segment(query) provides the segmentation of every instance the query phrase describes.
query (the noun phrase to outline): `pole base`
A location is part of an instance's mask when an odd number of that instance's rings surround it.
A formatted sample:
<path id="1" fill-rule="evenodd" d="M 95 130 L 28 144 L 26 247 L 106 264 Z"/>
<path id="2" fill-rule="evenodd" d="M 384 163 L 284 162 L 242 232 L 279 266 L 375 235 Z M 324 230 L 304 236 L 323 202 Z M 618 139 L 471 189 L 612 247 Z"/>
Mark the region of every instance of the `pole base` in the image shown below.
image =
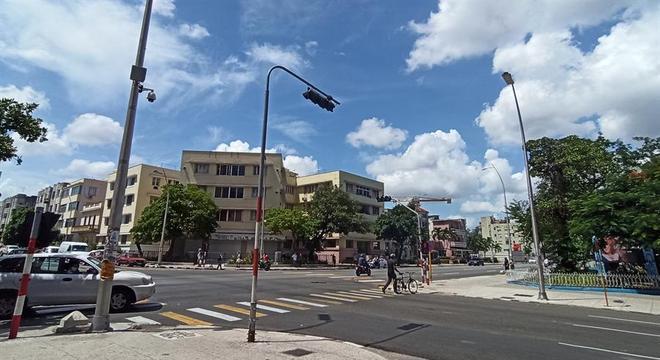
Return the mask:
<path id="1" fill-rule="evenodd" d="M 542 292 L 539 292 L 538 296 L 538 300 L 546 300 L 547 302 L 548 298 L 548 297 L 545 291 L 540 291 Z"/>
<path id="2" fill-rule="evenodd" d="M 109 315 L 94 315 L 91 322 L 91 326 L 90 330 L 93 332 L 105 332 L 112 331 L 112 329 L 110 325 Z"/>

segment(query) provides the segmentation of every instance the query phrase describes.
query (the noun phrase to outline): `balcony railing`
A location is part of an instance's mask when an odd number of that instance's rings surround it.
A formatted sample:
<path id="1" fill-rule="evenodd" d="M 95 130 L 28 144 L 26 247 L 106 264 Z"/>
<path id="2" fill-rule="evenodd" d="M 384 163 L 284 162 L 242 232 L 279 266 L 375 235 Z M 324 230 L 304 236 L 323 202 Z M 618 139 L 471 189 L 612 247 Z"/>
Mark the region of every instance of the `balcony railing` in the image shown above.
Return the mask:
<path id="1" fill-rule="evenodd" d="M 83 233 L 94 232 L 98 232 L 99 230 L 100 225 L 77 225 L 79 226 L 74 226 L 71 228 L 71 232 L 74 233 Z"/>

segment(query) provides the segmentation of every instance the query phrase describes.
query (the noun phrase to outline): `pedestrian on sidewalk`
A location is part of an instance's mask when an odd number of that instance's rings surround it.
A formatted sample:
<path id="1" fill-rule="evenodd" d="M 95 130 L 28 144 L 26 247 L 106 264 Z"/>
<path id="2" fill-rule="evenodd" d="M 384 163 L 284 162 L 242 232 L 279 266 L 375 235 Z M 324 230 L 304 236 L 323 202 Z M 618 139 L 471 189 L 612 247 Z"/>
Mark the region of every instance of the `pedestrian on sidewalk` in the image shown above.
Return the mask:
<path id="1" fill-rule="evenodd" d="M 335 267 L 336 265 L 336 257 L 333 253 L 332 255 L 332 266 Z"/>
<path id="2" fill-rule="evenodd" d="M 398 279 L 397 281 L 396 273 L 402 274 L 396 267 L 395 254 L 390 254 L 390 257 L 387 262 L 388 275 L 388 279 L 382 289 L 383 294 L 386 290 L 391 282 L 393 281 L 393 286 L 394 292 L 398 294 L 397 287 Z"/>
<path id="3" fill-rule="evenodd" d="M 504 262 L 504 269 L 505 271 L 509 270 L 509 262 L 508 258 L 505 257 Z"/>
<path id="4" fill-rule="evenodd" d="M 197 252 L 196 263 L 197 267 L 201 266 L 203 254 L 202 248 L 200 247 Z"/>
<path id="5" fill-rule="evenodd" d="M 297 266 L 297 263 L 298 257 L 297 253 L 294 252 L 292 256 L 292 266 Z"/>
<path id="6" fill-rule="evenodd" d="M 223 264 L 223 258 L 222 253 L 219 253 L 218 255 L 218 259 L 217 270 L 224 269 Z"/>

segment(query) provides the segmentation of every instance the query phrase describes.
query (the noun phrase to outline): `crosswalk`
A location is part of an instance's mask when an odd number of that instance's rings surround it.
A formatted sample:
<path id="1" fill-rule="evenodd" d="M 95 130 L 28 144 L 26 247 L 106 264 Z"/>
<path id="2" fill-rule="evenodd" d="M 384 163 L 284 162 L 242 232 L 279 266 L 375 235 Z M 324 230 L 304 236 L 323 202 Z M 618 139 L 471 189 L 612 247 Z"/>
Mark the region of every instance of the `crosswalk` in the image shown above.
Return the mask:
<path id="1" fill-rule="evenodd" d="M 367 288 L 363 289 L 316 293 L 311 293 L 303 296 L 289 297 L 279 297 L 272 299 L 259 299 L 257 306 L 256 317 L 261 317 L 286 314 L 295 311 L 305 311 L 315 308 L 319 309 L 335 305 L 347 304 L 392 297 L 392 293 L 383 294 L 380 289 Z M 125 318 L 130 322 L 142 325 L 161 325 L 166 318 L 169 322 L 191 326 L 210 326 L 225 322 L 231 323 L 247 319 L 250 313 L 250 303 L 246 301 L 240 301 L 232 304 L 214 304 L 211 309 L 199 307 L 188 308 L 181 312 L 167 311 L 154 314 L 154 318 L 143 316 L 136 316 Z"/>

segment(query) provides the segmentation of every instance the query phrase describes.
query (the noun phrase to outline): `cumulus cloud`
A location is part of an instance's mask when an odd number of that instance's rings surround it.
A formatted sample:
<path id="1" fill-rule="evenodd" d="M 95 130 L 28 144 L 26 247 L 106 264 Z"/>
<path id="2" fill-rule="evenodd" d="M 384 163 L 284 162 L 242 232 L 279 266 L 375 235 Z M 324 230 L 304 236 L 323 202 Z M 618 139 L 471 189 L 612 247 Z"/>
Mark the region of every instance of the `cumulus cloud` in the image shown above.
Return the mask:
<path id="1" fill-rule="evenodd" d="M 254 61 L 259 63 L 276 64 L 282 65 L 288 68 L 295 69 L 299 69 L 307 65 L 305 61 L 295 48 L 285 48 L 280 46 L 267 43 L 261 44 L 254 43 L 246 52 L 247 56 Z"/>
<path id="2" fill-rule="evenodd" d="M 305 156 L 287 155 L 284 160 L 284 165 L 287 169 L 291 170 L 301 176 L 303 176 L 317 173 L 319 170 L 318 162 L 310 156 Z"/>
<path id="3" fill-rule="evenodd" d="M 316 54 L 318 46 L 318 42 L 316 41 L 309 41 L 305 43 L 305 51 L 306 51 L 308 55 L 313 56 Z"/>
<path id="4" fill-rule="evenodd" d="M 176 7 L 173 0 L 155 0 L 153 4 L 152 11 L 155 14 L 160 15 L 166 17 L 173 17 Z M 140 5 L 140 10 L 144 9 L 144 7 Z"/>
<path id="5" fill-rule="evenodd" d="M 273 129 L 277 130 L 292 140 L 303 143 L 309 142 L 310 138 L 317 134 L 317 130 L 310 122 L 289 117 L 274 116 L 271 126 Z"/>
<path id="6" fill-rule="evenodd" d="M 181 24 L 179 27 L 179 34 L 180 34 L 189 38 L 197 40 L 210 36 L 210 34 L 206 28 L 198 24 Z"/>
<path id="7" fill-rule="evenodd" d="M 39 109 L 48 109 L 50 106 L 49 100 L 46 96 L 44 92 L 38 91 L 34 89 L 30 86 L 26 86 L 19 88 L 11 84 L 6 86 L 0 86 L 0 98 L 10 98 L 22 103 L 35 103 L 39 104 Z"/>
<path id="8" fill-rule="evenodd" d="M 223 152 L 254 152 L 256 153 L 261 151 L 261 148 L 259 146 L 255 147 L 251 147 L 249 143 L 245 141 L 239 140 L 232 141 L 228 144 L 224 143 L 219 144 L 214 151 Z M 273 148 L 267 148 L 266 151 L 268 153 L 281 153 L 285 155 L 298 153 L 295 149 L 289 147 L 283 144 L 278 144 Z"/>
<path id="9" fill-rule="evenodd" d="M 16 145 L 18 154 L 23 155 L 56 155 L 61 154 L 70 155 L 80 146 L 101 146 L 111 144 L 118 144 L 121 140 L 123 129 L 119 123 L 108 117 L 93 113 L 86 113 L 78 116 L 70 123 L 65 128 L 62 132 L 52 123 L 43 123 L 47 130 L 47 135 L 48 141 L 40 143 L 30 143 L 22 139 L 16 134 L 11 134 Z"/>
<path id="10" fill-rule="evenodd" d="M 399 148 L 407 138 L 407 131 L 386 124 L 384 120 L 373 117 L 368 119 L 363 120 L 358 128 L 354 131 L 347 134 L 346 141 L 356 148 L 366 145 L 378 148 L 391 149 Z"/>
<path id="11" fill-rule="evenodd" d="M 66 167 L 58 172 L 61 176 L 67 176 L 66 180 L 71 181 L 83 177 L 101 179 L 105 179 L 111 173 L 116 170 L 115 162 L 109 161 L 92 161 L 81 159 L 73 159 Z"/>

